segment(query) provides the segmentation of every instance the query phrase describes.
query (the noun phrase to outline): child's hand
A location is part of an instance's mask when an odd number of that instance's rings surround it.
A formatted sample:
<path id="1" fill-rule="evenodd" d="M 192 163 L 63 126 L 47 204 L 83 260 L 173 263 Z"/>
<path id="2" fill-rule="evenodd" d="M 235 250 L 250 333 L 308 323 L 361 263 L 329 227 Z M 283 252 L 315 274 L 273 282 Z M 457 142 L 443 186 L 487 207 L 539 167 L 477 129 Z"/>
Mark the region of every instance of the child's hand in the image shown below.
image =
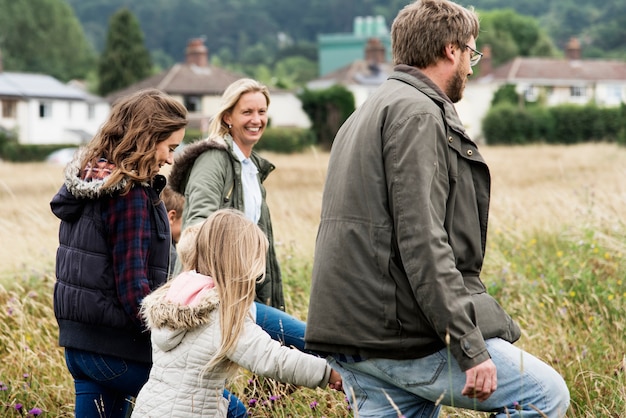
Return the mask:
<path id="1" fill-rule="evenodd" d="M 330 388 L 338 391 L 342 391 L 342 379 L 340 374 L 333 369 L 331 369 L 331 371 L 329 379 L 329 386 Z"/>

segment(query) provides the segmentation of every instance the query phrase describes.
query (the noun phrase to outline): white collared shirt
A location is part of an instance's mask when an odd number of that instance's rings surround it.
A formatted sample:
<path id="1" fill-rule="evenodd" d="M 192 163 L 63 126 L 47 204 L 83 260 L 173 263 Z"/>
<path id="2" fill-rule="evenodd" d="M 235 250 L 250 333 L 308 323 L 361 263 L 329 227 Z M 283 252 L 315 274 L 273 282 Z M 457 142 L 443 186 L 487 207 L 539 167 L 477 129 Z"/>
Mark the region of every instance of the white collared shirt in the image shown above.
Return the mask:
<path id="1" fill-rule="evenodd" d="M 235 142 L 233 140 L 233 149 L 240 161 L 242 166 L 241 179 L 243 189 L 244 205 L 244 212 L 246 217 L 256 224 L 257 224 L 260 218 L 262 199 L 261 189 L 258 177 L 258 169 L 251 159 L 246 157 Z"/>

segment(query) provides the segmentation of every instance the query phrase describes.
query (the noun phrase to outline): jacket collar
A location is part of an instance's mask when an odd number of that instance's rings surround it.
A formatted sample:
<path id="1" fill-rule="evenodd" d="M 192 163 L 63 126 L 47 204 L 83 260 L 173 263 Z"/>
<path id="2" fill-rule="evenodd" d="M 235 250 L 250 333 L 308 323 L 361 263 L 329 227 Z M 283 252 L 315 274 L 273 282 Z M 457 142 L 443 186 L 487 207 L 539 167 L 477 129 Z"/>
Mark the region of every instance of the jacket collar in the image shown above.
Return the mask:
<path id="1" fill-rule="evenodd" d="M 406 83 L 417 89 L 426 95 L 442 109 L 447 124 L 452 129 L 469 141 L 473 142 L 466 132 L 464 127 L 461 122 L 455 107 L 451 100 L 448 97 L 439 87 L 418 68 L 402 64 L 394 67 L 394 72 L 390 75 L 389 79 L 395 79 Z"/>

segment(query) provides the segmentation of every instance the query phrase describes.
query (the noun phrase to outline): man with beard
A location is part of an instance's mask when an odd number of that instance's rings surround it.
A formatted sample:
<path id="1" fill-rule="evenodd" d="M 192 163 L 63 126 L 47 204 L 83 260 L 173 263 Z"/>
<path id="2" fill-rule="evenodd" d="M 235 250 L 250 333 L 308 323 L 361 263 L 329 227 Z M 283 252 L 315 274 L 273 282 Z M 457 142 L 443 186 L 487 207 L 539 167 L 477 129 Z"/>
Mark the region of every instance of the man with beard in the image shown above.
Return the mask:
<path id="1" fill-rule="evenodd" d="M 481 55 L 475 47 L 480 25 L 475 12 L 447 0 L 418 0 L 402 9 L 392 24 L 391 35 L 395 70 L 388 80 L 360 106 L 338 131 L 331 152 L 316 245 L 305 347 L 325 355 L 333 368 L 341 373 L 346 395 L 360 418 L 397 416 L 436 417 L 442 405 L 492 412 L 497 417 L 563 417 L 569 405 L 569 392 L 563 379 L 553 368 L 512 344 L 522 335 L 518 326 L 486 290 L 480 277 L 486 245 L 490 183 L 490 172 L 475 143 L 468 137 L 453 105 L 461 99 L 466 82 Z"/>

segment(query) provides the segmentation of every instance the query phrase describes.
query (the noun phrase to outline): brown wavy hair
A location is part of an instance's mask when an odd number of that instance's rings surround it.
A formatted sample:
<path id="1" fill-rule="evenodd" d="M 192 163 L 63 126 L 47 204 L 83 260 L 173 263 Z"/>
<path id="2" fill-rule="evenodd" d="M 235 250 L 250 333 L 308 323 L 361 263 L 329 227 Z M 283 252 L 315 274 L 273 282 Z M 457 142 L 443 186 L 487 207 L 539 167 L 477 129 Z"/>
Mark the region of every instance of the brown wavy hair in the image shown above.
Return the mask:
<path id="1" fill-rule="evenodd" d="M 116 166 L 108 177 L 103 187 L 110 188 L 120 183 L 125 179 L 129 179 L 122 190 L 122 194 L 128 193 L 134 183 L 149 183 L 159 170 L 156 160 L 156 144 L 168 139 L 173 133 L 187 126 L 187 110 L 181 103 L 157 89 L 145 89 L 124 97 L 115 103 L 108 118 L 91 141 L 85 148 L 81 165 L 82 170 L 88 165 L 95 166 L 100 158 L 104 158 Z"/>
<path id="2" fill-rule="evenodd" d="M 477 38 L 479 34 L 479 22 L 478 17 L 472 8 L 465 8 L 453 2 L 446 0 L 418 0 L 402 8 L 392 23 L 391 32 L 392 52 L 394 65 L 403 64 L 423 69 L 435 64 L 444 56 L 446 45 L 453 44 L 463 49 L 471 37 Z"/>

